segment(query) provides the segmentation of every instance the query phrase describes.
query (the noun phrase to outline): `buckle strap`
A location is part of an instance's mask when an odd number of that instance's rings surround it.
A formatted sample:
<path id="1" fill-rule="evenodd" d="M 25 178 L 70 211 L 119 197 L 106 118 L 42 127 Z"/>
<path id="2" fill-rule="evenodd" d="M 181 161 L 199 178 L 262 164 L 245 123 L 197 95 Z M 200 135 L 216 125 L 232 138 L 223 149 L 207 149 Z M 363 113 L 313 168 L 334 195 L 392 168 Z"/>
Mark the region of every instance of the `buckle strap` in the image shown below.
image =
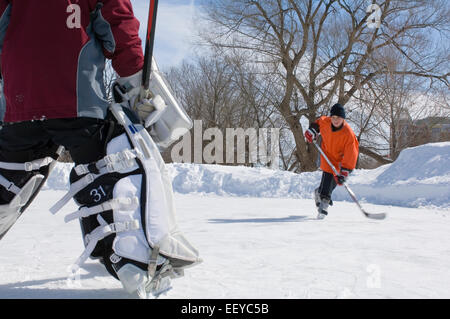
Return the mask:
<path id="1" fill-rule="evenodd" d="M 134 161 L 137 156 L 136 151 L 127 149 L 123 151 L 113 154 L 107 155 L 98 161 L 90 164 L 83 164 L 77 165 L 74 169 L 78 176 L 90 173 L 98 174 L 105 171 L 110 172 L 115 172 L 124 169 L 132 167 L 138 164 Z"/>
<path id="2" fill-rule="evenodd" d="M 63 198 L 62 198 L 50 208 L 50 213 L 55 214 L 63 207 L 69 202 L 72 197 L 84 188 L 90 184 L 97 178 L 103 174 L 96 175 L 94 174 L 88 174 L 76 182 L 70 185 L 70 187 L 69 191 L 65 194 Z"/>
<path id="3" fill-rule="evenodd" d="M 47 166 L 55 160 L 51 157 L 44 157 L 46 158 L 38 159 L 33 161 L 22 163 L 18 163 L 0 162 L 0 168 L 1 168 L 9 170 L 28 171 L 27 172 L 40 169 L 42 167 Z"/>
<path id="4" fill-rule="evenodd" d="M 101 169 L 100 168 L 100 173 L 105 173 L 121 172 L 121 171 L 133 168 L 137 169 L 139 167 L 136 161 L 133 159 L 134 160 L 124 161 L 109 164 L 105 167 Z"/>
<path id="5" fill-rule="evenodd" d="M 178 278 L 184 276 L 184 270 L 177 268 L 175 268 L 171 265 L 169 260 L 166 260 L 160 267 L 158 271 L 156 271 L 152 277 L 147 280 L 143 285 L 138 288 L 138 293 L 141 298 L 148 298 L 150 294 L 156 297 L 156 298 L 161 294 L 171 289 L 170 284 L 170 278 Z"/>
<path id="6" fill-rule="evenodd" d="M 111 154 L 106 156 L 95 164 L 95 169 L 92 168 L 91 164 L 86 165 L 82 164 L 75 167 L 75 172 L 79 175 L 87 174 L 75 183 L 71 184 L 68 192 L 56 203 L 50 208 L 51 213 L 55 214 L 70 201 L 73 196 L 90 184 L 97 178 L 108 173 L 119 172 L 125 169 L 136 168 L 140 167 L 136 161 L 137 152 L 133 150 L 125 150 L 115 154 Z M 97 173 L 89 172 L 94 169 Z"/>
<path id="7" fill-rule="evenodd" d="M 12 182 L 6 179 L 4 176 L 0 175 L 0 185 L 1 185 L 7 189 L 5 190 L 7 190 L 17 195 L 17 194 L 22 190 L 18 187 Z"/>
<path id="8" fill-rule="evenodd" d="M 150 277 L 154 277 L 157 267 L 157 262 L 160 249 L 159 245 L 155 244 L 151 250 L 150 259 L 148 265 L 148 273 Z"/>
<path id="9" fill-rule="evenodd" d="M 135 230 L 139 229 L 139 220 L 133 220 L 126 222 L 118 222 L 110 224 L 100 226 L 96 228 L 89 234 L 85 236 L 85 238 L 87 245 L 80 257 L 76 260 L 75 264 L 81 266 L 89 257 L 95 248 L 98 242 L 104 238 L 114 233 L 118 233 L 119 232 Z"/>
<path id="10" fill-rule="evenodd" d="M 117 210 L 126 210 L 124 211 L 135 210 L 139 205 L 139 201 L 137 197 L 119 198 L 115 198 L 98 205 L 90 207 L 84 207 L 75 212 L 69 214 L 65 216 L 65 223 L 79 218 L 86 217 L 103 212 L 116 209 Z"/>

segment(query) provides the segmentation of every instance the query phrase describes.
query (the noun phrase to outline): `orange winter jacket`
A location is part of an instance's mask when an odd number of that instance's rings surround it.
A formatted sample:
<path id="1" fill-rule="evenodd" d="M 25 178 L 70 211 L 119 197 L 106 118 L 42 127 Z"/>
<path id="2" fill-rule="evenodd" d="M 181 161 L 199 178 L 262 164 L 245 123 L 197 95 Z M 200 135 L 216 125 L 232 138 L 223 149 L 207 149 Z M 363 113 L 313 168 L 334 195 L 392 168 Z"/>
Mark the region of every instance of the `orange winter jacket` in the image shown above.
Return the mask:
<path id="1" fill-rule="evenodd" d="M 341 168 L 345 168 L 352 171 L 356 166 L 359 150 L 359 144 L 353 131 L 347 122 L 345 120 L 342 128 L 336 131 L 332 130 L 331 118 L 327 116 L 322 116 L 315 122 L 319 125 L 320 133 L 322 137 L 322 142 L 321 147 L 328 158 L 334 165 L 338 172 L 339 172 Z M 323 171 L 334 174 L 331 168 L 325 159 L 321 155 L 321 163 L 320 167 Z"/>

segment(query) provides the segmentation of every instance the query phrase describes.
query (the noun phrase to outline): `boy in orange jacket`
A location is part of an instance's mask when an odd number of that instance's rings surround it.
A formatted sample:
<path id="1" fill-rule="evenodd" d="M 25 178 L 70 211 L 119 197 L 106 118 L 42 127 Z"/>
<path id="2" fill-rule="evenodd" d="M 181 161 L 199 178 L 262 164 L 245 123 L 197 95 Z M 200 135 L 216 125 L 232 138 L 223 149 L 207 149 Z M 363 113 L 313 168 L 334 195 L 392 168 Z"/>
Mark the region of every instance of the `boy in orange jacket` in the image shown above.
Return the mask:
<path id="1" fill-rule="evenodd" d="M 332 108 L 329 116 L 322 116 L 309 126 L 304 135 L 307 142 L 311 143 L 317 139 L 320 134 L 322 137 L 322 142 L 321 146 L 323 151 L 339 173 L 339 175 L 335 176 L 332 169 L 328 164 L 326 160 L 321 156 L 321 163 L 320 167 L 323 172 L 320 186 L 314 191 L 316 205 L 318 209 L 318 219 L 322 219 L 326 217 L 328 213 L 328 206 L 332 205 L 331 194 L 337 185 L 342 185 L 356 166 L 359 150 L 359 144 L 353 131 L 349 125 L 345 120 L 345 109 L 339 104 L 335 104 Z"/>

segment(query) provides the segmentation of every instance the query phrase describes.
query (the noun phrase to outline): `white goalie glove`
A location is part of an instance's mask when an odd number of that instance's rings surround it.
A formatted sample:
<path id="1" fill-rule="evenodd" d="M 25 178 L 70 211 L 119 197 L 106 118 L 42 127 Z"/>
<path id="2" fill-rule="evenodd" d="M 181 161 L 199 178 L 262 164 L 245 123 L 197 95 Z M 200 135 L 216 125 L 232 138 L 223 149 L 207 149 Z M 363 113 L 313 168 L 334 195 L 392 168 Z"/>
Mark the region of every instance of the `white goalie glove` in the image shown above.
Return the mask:
<path id="1" fill-rule="evenodd" d="M 118 78 L 116 82 L 118 84 L 126 91 L 126 95 L 121 95 L 126 99 L 128 99 L 130 107 L 139 117 L 143 123 L 150 122 L 146 120 L 153 114 L 157 113 L 161 113 L 166 108 L 166 104 L 160 95 L 153 96 L 150 90 L 144 88 L 141 84 L 142 74 L 142 70 L 137 73 L 133 75 L 126 77 Z M 146 125 L 147 128 L 150 125 Z"/>
<path id="2" fill-rule="evenodd" d="M 129 106 L 139 117 L 156 143 L 160 146 L 167 147 L 186 133 L 192 128 L 192 121 L 187 114 L 170 89 L 162 74 L 159 71 L 155 60 L 153 59 L 152 66 L 152 70 L 149 90 L 144 89 L 141 84 L 142 76 L 142 70 L 132 76 L 119 78 L 116 83 L 119 84 L 126 93 L 121 95 L 123 99 L 129 101 Z"/>

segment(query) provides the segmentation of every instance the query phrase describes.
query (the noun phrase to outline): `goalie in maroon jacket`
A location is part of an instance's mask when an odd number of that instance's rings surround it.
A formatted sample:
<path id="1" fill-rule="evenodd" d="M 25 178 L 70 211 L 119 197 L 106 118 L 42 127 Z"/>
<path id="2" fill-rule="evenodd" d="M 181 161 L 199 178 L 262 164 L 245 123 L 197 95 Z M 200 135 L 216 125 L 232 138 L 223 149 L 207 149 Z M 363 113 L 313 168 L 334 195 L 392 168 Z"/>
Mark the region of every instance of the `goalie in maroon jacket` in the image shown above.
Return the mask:
<path id="1" fill-rule="evenodd" d="M 3 86 L 0 107 L 0 115 L 3 126 L 0 132 L 0 238 L 2 238 L 39 192 L 63 148 L 69 152 L 75 164 L 70 177 L 70 191 L 50 209 L 54 214 L 72 198 L 81 209 L 65 217 L 67 221 L 79 218 L 86 250 L 76 262 L 80 266 L 87 258 L 100 259 L 110 274 L 120 280 L 127 291 L 138 292 L 142 296 L 160 293 L 169 287 L 169 278 L 182 275 L 184 267 L 199 263 L 198 253 L 183 236 L 175 223 L 171 184 L 154 141 L 166 141 L 171 132 L 176 129 L 177 106 L 169 92 L 154 85 L 155 90 L 146 90 L 141 86 L 142 70 L 144 61 L 140 39 L 138 35 L 139 23 L 134 16 L 130 0 L 87 0 L 71 1 L 49 0 L 43 5 L 40 1 L 0 0 L 0 37 L 1 71 Z M 108 104 L 103 78 L 106 58 L 111 59 L 124 99 L 120 104 Z M 166 115 L 156 117 L 148 128 L 152 135 L 139 129 L 152 113 L 167 108 Z"/>

